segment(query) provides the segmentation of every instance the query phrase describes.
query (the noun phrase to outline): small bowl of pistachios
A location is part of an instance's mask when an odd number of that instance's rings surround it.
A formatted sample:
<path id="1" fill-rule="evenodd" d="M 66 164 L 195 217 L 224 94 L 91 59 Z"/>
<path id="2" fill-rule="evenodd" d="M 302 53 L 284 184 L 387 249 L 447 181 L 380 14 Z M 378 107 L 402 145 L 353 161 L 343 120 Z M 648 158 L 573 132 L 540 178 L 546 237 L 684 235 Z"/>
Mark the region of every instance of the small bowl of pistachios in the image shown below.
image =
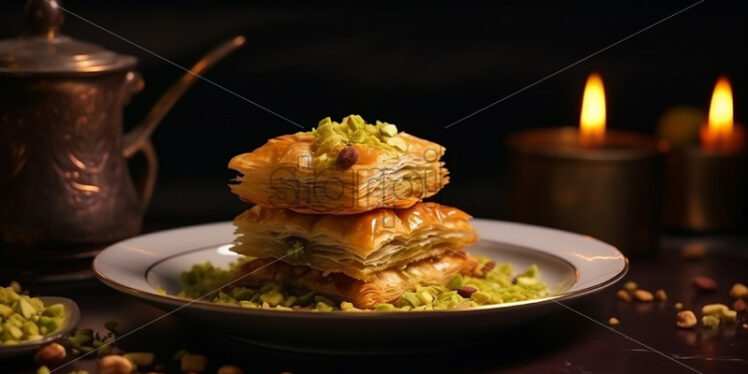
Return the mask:
<path id="1" fill-rule="evenodd" d="M 78 323 L 80 316 L 80 312 L 76 303 L 72 300 L 60 297 L 31 297 L 21 293 L 13 287 L 0 287 L 0 360 L 33 352 L 46 344 L 66 336 Z"/>

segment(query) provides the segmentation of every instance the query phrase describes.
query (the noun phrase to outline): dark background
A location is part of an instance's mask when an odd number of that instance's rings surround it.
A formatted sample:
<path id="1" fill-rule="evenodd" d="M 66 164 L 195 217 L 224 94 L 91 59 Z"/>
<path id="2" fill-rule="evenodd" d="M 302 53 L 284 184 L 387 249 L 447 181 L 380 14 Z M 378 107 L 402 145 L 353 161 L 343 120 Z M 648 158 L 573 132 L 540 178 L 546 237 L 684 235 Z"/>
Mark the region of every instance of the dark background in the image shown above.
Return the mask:
<path id="1" fill-rule="evenodd" d="M 707 108 L 714 82 L 720 74 L 728 74 L 734 86 L 737 120 L 746 118 L 741 109 L 748 107 L 746 84 L 746 17 L 735 2 L 706 1 L 445 131 L 447 125 L 483 107 L 684 8 L 695 1 L 547 2 L 502 1 L 492 4 L 386 3 L 367 5 L 344 2 L 305 3 L 206 1 L 100 1 L 64 0 L 64 7 L 178 64 L 188 67 L 212 46 L 238 33 L 247 36 L 247 45 L 206 73 L 205 77 L 309 128 L 326 115 L 336 118 L 352 113 L 397 124 L 401 130 L 445 144 L 452 181 L 434 200 L 457 205 L 476 216 L 506 218 L 505 170 L 506 166 L 505 135 L 519 129 L 577 124 L 583 86 L 589 71 L 599 71 L 605 80 L 608 105 L 608 125 L 613 128 L 653 133 L 658 118 L 668 107 L 683 104 Z M 298 131 L 296 127 L 205 82 L 198 82 L 165 119 L 153 137 L 160 159 L 160 177 L 146 222 L 155 227 L 227 220 L 246 207 L 228 192 L 226 184 L 234 174 L 225 168 L 230 156 L 254 149 L 273 136 Z M 125 121 L 130 127 L 141 119 L 161 93 L 183 73 L 177 68 L 70 15 L 62 30 L 67 34 L 138 57 L 147 88 L 131 101 Z M 11 37 L 22 32 L 22 0 L 0 2 L 0 38 Z"/>

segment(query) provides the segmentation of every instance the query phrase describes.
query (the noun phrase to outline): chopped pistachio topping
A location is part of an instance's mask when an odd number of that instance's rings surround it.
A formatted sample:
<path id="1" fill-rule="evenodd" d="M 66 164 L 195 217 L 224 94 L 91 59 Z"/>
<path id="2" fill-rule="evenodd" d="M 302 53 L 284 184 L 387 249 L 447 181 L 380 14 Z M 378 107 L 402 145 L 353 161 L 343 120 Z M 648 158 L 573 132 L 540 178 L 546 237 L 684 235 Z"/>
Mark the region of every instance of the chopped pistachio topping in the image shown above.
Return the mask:
<path id="1" fill-rule="evenodd" d="M 481 278 L 464 275 L 457 275 L 448 282 L 447 286 L 423 285 L 403 294 L 400 299 L 393 303 L 377 304 L 371 311 L 418 311 L 463 308 L 528 300 L 546 296 L 547 292 L 546 284 L 538 279 L 540 275 L 537 266 L 533 265 L 513 277 L 514 272 L 512 264 L 498 264 Z M 325 296 L 311 292 L 301 293 L 274 283 L 268 283 L 258 289 L 243 286 L 227 287 L 214 294 L 209 300 L 215 303 L 234 305 L 242 308 L 288 310 L 303 308 L 321 311 L 341 310 L 346 311 L 363 311 L 348 301 L 336 302 Z M 193 265 L 191 270 L 184 272 L 181 277 L 184 291 L 176 296 L 194 298 L 204 295 L 195 291 L 202 291 L 209 285 L 220 288 L 220 282 L 227 283 L 236 276 L 237 264 L 231 264 L 228 270 L 214 267 L 209 263 Z M 460 295 L 459 288 L 468 287 L 477 289 L 466 297 Z M 481 267 L 490 261 L 486 258 L 478 258 Z"/>
<path id="2" fill-rule="evenodd" d="M 702 325 L 706 328 L 714 328 L 718 327 L 720 323 L 720 319 L 718 317 L 711 315 L 704 315 L 702 318 Z"/>
<path id="3" fill-rule="evenodd" d="M 350 115 L 343 118 L 340 122 L 332 121 L 330 116 L 320 120 L 317 127 L 311 131 L 317 141 L 314 155 L 316 162 L 326 166 L 332 165 L 335 161 L 339 152 L 346 146 L 354 144 L 365 144 L 377 147 L 391 153 L 399 153 L 407 151 L 407 143 L 400 137 L 396 125 L 385 122 L 377 121 L 373 124 L 367 122 L 359 115 Z"/>
<path id="4" fill-rule="evenodd" d="M 46 335 L 57 331 L 64 324 L 66 317 L 65 307 L 61 304 L 56 304 L 45 306 L 42 300 L 17 293 L 16 289 L 21 287 L 0 287 L 0 345 L 13 345 L 25 342 L 40 340 Z"/>

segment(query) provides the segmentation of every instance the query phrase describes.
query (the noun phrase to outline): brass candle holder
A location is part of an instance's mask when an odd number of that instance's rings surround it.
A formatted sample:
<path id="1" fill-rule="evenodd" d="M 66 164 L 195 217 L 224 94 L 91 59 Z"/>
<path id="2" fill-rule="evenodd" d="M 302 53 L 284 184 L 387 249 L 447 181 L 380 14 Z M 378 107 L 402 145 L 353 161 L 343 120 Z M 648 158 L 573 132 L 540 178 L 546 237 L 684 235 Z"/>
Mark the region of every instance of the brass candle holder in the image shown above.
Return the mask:
<path id="1" fill-rule="evenodd" d="M 742 125 L 734 123 L 732 91 L 728 80 L 724 77 L 717 80 L 712 97 L 707 124 L 702 127 L 700 134 L 701 145 L 677 148 L 669 152 L 667 159 L 664 221 L 667 226 L 677 229 L 700 232 L 724 231 L 745 228 L 748 224 L 748 156 L 745 151 L 745 131 Z"/>
<path id="2" fill-rule="evenodd" d="M 606 114 L 605 99 L 602 79 L 594 73 L 589 78 L 583 95 L 580 128 L 558 128 L 531 130 L 513 135 L 507 140 L 511 153 L 510 169 L 511 177 L 511 211 L 515 220 L 567 230 L 592 236 L 613 244 L 629 256 L 652 252 L 658 245 L 660 214 L 660 153 L 655 139 L 634 133 L 619 131 L 605 131 Z"/>
<path id="3" fill-rule="evenodd" d="M 666 177 L 664 221 L 668 227 L 689 231 L 706 232 L 733 230 L 745 227 L 748 222 L 748 156 L 744 153 L 717 153 L 705 151 L 700 147 L 692 146 L 669 152 L 666 161 Z"/>
<path id="4" fill-rule="evenodd" d="M 660 223 L 660 186 L 661 164 L 656 142 L 648 137 L 626 132 L 607 132 L 605 138 L 605 143 L 595 148 L 579 148 L 580 134 L 579 129 L 568 127 L 527 131 L 510 137 L 508 143 L 511 150 L 510 172 L 511 188 L 511 210 L 513 218 L 519 221 L 562 229 L 592 236 L 615 245 L 627 255 L 639 255 L 653 252 L 658 246 Z"/>

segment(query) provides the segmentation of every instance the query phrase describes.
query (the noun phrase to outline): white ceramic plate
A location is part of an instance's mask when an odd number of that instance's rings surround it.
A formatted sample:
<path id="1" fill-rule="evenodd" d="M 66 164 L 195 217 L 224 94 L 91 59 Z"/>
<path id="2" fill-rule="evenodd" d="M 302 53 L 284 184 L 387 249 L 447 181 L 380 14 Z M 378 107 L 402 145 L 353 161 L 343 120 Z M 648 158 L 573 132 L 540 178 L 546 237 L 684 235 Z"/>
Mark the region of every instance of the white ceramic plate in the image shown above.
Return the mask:
<path id="1" fill-rule="evenodd" d="M 93 263 L 96 274 L 103 282 L 119 291 L 139 297 L 165 310 L 196 321 L 200 326 L 260 345 L 295 350 L 318 352 L 376 353 L 398 351 L 426 350 L 484 338 L 493 331 L 526 322 L 560 307 L 556 304 L 601 290 L 622 278 L 628 270 L 628 261 L 615 247 L 589 237 L 552 229 L 514 223 L 477 219 L 473 221 L 482 241 L 468 248 L 469 253 L 488 256 L 499 263 L 511 262 L 519 272 L 533 263 L 539 266 L 542 280 L 548 284 L 552 295 L 541 299 L 456 310 L 394 313 L 360 312 L 320 312 L 305 310 L 284 311 L 240 308 L 200 301 L 193 302 L 157 293 L 155 288 L 162 287 L 171 295 L 180 291 L 179 275 L 194 264 L 209 261 L 218 266 L 224 266 L 236 260 L 236 255 L 228 250 L 233 239 L 233 225 L 229 222 L 195 226 L 147 234 L 114 244 L 99 254 Z"/>

